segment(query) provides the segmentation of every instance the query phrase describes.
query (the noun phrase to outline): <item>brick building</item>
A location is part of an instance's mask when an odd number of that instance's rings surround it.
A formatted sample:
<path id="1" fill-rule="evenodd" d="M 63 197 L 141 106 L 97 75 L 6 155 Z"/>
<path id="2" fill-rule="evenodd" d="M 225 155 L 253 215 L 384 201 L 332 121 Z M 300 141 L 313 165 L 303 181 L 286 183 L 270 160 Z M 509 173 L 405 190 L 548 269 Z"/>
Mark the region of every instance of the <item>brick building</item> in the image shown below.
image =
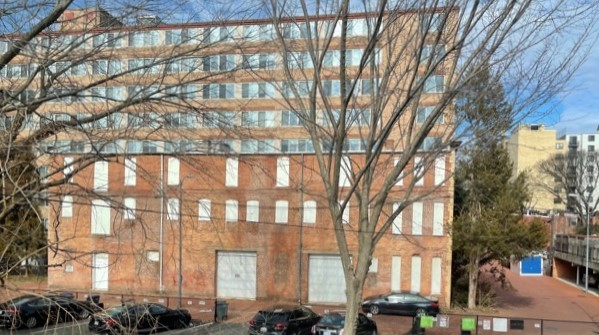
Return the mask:
<path id="1" fill-rule="evenodd" d="M 345 301 L 345 283 L 327 201 L 310 139 L 297 116 L 281 104 L 294 89 L 278 82 L 282 54 L 273 37 L 272 22 L 265 20 L 177 25 L 162 23 L 159 19 L 146 17 L 129 27 L 100 9 L 67 11 L 62 17 L 66 20 L 58 34 L 44 37 L 41 42 L 66 37 L 75 41 L 86 26 L 93 27 L 93 37 L 82 40 L 77 50 L 107 45 L 85 63 L 72 65 L 67 76 L 76 84 L 121 71 L 126 73 L 73 97 L 59 98 L 38 121 L 71 122 L 103 113 L 117 102 L 158 87 L 162 97 L 160 104 L 149 101 L 145 108 L 126 108 L 93 120 L 85 137 L 65 131 L 58 138 L 42 142 L 44 171 L 60 171 L 48 176 L 48 180 L 69 179 L 49 192 L 47 213 L 51 251 L 48 260 L 50 266 L 47 285 L 54 289 L 176 295 L 181 273 L 183 295 L 202 297 L 297 300 L 314 303 L 337 303 Z M 375 249 L 365 288 L 365 295 L 400 289 L 438 297 L 443 305 L 450 303 L 451 243 L 448 227 L 452 219 L 454 152 L 443 148 L 424 170 L 422 165 L 435 138 L 426 139 L 419 154 L 408 164 L 392 190 L 384 215 L 394 211 L 409 185 L 414 195 L 424 195 L 401 213 Z M 364 143 L 359 134 L 371 117 L 369 108 L 356 109 L 355 127 L 348 132 L 347 157 L 353 167 L 364 164 Z M 355 67 L 365 46 L 368 24 L 364 15 L 352 16 L 347 63 Z M 384 154 L 376 168 L 375 186 L 383 183 L 385 172 L 393 167 L 395 155 L 401 151 L 402 130 L 393 129 L 393 139 L 384 144 Z M 418 121 L 423 123 L 447 80 L 442 73 L 429 77 L 418 110 Z M 293 54 L 297 67 L 310 68 L 303 60 L 301 19 L 293 19 L 285 30 L 286 38 L 297 42 Z M 333 51 L 323 64 L 331 68 L 331 79 L 322 84 L 330 96 L 338 96 L 339 79 L 334 75 L 339 55 Z M 358 211 L 353 198 L 342 215 L 348 232 L 354 229 Z M 366 99 L 372 89 L 372 78 L 363 77 L 356 84 L 358 99 Z M 452 116 L 448 112 L 432 129 L 442 138 Z M 29 71 L 22 63 L 0 75 L 17 77 Z M 406 22 L 417 28 L 423 15 L 405 12 Z M 390 49 L 382 49 L 372 62 L 384 67 Z M 178 61 L 161 61 L 174 50 L 189 54 Z M 352 184 L 347 170 L 340 178 L 341 193 Z M 359 232 L 345 234 L 355 251 Z M 209 42 L 210 46 L 196 52 L 193 47 Z M 312 83 L 303 80 L 295 85 L 310 88 Z M 180 102 L 170 106 L 175 99 L 185 100 L 189 113 Z M 422 169 L 425 175 L 413 177 Z"/>

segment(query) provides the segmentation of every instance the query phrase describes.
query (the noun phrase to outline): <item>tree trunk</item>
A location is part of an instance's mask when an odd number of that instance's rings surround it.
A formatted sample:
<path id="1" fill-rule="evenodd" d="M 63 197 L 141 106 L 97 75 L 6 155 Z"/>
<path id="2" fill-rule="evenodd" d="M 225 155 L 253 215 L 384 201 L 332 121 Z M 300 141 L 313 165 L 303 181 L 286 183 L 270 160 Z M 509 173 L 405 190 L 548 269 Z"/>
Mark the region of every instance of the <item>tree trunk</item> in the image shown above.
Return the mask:
<path id="1" fill-rule="evenodd" d="M 479 273 L 479 268 L 480 256 L 477 252 L 475 255 L 471 255 L 469 267 L 468 272 L 469 279 L 468 292 L 468 308 L 472 309 L 476 308 L 476 303 L 478 283 Z"/>
<path id="2" fill-rule="evenodd" d="M 355 335 L 356 333 L 355 329 L 357 324 L 357 317 L 361 307 L 363 286 L 364 281 L 354 277 L 350 280 L 350 285 L 347 285 L 346 295 L 347 299 L 345 319 L 345 327 L 343 333 L 345 335 Z"/>

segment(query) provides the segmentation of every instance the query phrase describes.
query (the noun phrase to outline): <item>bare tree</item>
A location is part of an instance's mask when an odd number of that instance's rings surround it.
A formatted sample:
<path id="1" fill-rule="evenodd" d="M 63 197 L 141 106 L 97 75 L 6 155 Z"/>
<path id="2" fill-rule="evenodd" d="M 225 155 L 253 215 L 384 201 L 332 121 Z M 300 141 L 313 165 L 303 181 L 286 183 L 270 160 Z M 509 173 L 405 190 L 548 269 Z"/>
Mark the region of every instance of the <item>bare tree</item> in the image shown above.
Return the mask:
<path id="1" fill-rule="evenodd" d="M 274 24 L 278 51 L 282 58 L 284 81 L 275 87 L 285 99 L 283 106 L 297 118 L 310 141 L 332 221 L 345 277 L 347 301 L 346 334 L 353 334 L 365 282 L 374 251 L 397 217 L 414 202 L 427 198 L 444 198 L 451 203 L 451 192 L 441 191 L 442 182 L 424 190 L 415 186 L 428 171 L 433 171 L 440 158 L 452 165 L 454 144 L 480 128 L 481 122 L 464 123 L 466 116 L 454 113 L 454 101 L 473 76 L 491 65 L 497 75 L 491 80 L 505 83 L 508 103 L 514 107 L 506 119 L 515 123 L 534 113 L 562 88 L 584 57 L 586 50 L 585 42 L 591 32 L 597 9 L 595 3 L 574 4 L 563 2 L 538 4 L 532 1 L 518 2 L 416 1 L 326 1 L 293 3 L 274 0 L 262 2 L 262 10 Z M 359 217 L 355 226 L 344 225 L 343 212 L 350 202 L 357 203 Z M 564 42 L 561 31 L 568 31 L 569 48 L 554 48 Z M 365 46 L 361 52 L 353 53 L 355 45 Z M 361 154 L 351 153 L 353 145 L 358 147 Z M 396 186 L 403 178 L 404 184 L 399 192 Z M 447 174 L 444 181 L 451 183 L 451 174 Z M 390 211 L 391 203 L 398 204 Z"/>
<path id="2" fill-rule="evenodd" d="M 567 153 L 561 154 L 557 154 L 544 161 L 540 162 L 537 168 L 541 175 L 547 177 L 540 180 L 546 182 L 539 185 L 552 195 L 560 203 L 566 206 L 566 209 L 577 214 L 584 227 L 591 222 L 587 222 L 587 214 L 594 216 L 597 211 L 599 204 L 599 163 L 595 152 L 579 151 L 570 151 Z"/>

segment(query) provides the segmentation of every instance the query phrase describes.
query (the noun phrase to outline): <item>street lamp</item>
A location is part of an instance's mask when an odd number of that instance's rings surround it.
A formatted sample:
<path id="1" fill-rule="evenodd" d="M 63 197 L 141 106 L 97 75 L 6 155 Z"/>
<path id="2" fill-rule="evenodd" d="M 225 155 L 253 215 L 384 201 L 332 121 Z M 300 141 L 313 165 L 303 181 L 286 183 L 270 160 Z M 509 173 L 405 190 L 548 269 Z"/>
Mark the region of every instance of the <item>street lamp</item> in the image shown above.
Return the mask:
<path id="1" fill-rule="evenodd" d="M 585 293 L 588 293 L 589 271 L 589 260 L 590 238 L 590 217 L 589 213 L 588 202 L 585 208 L 586 208 L 586 236 L 585 241 L 586 239 L 585 254 Z M 580 203 L 582 199 L 578 194 L 569 194 L 569 197 L 575 198 Z"/>

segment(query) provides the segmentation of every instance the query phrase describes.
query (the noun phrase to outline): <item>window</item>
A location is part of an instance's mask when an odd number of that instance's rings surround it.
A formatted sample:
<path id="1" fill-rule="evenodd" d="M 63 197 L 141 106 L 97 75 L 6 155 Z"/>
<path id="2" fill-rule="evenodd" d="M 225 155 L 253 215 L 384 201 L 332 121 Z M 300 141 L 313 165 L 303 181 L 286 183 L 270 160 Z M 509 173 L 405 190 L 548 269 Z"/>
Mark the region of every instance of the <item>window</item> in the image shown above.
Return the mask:
<path id="1" fill-rule="evenodd" d="M 444 203 L 434 203 L 433 214 L 433 236 L 443 236 L 444 226 Z"/>
<path id="2" fill-rule="evenodd" d="M 414 169 L 413 167 L 414 172 L 412 173 L 414 173 L 413 177 L 415 178 L 415 186 L 423 186 L 424 184 L 424 180 L 423 176 L 424 172 L 424 165 L 422 157 L 415 157 L 414 160 Z"/>
<path id="3" fill-rule="evenodd" d="M 286 153 L 307 153 L 314 152 L 313 146 L 311 140 L 305 139 L 285 139 L 281 141 L 281 152 Z"/>
<path id="4" fill-rule="evenodd" d="M 93 185 L 95 191 L 108 191 L 108 162 L 104 161 L 98 161 L 94 163 L 94 187 Z"/>
<path id="5" fill-rule="evenodd" d="M 284 200 L 278 200 L 275 205 L 276 209 L 275 218 L 275 223 L 278 223 L 283 224 L 288 222 L 288 201 Z"/>
<path id="6" fill-rule="evenodd" d="M 211 43 L 222 42 L 233 41 L 234 35 L 235 27 L 213 27 L 211 28 L 205 28 L 204 33 L 204 40 Z"/>
<path id="7" fill-rule="evenodd" d="M 588 148 L 588 150 L 586 151 L 590 152 L 594 152 L 595 151 L 595 147 L 594 145 L 589 145 Z"/>
<path id="8" fill-rule="evenodd" d="M 303 123 L 299 116 L 298 116 L 297 112 L 286 110 L 287 111 L 282 111 L 282 115 L 281 126 L 293 127 L 297 126 L 301 126 Z"/>
<path id="9" fill-rule="evenodd" d="M 129 186 L 135 186 L 136 184 L 136 158 L 126 158 L 125 161 L 124 181 L 124 185 Z"/>
<path id="10" fill-rule="evenodd" d="M 157 143 L 154 141 L 142 141 L 142 153 L 156 153 L 157 151 Z"/>
<path id="11" fill-rule="evenodd" d="M 426 14 L 422 15 L 421 19 L 420 30 L 423 33 L 427 33 L 440 32 L 444 25 L 445 18 L 443 13 L 434 13 L 432 14 Z"/>
<path id="12" fill-rule="evenodd" d="M 123 219 L 126 220 L 135 220 L 136 211 L 136 199 L 134 198 L 124 198 L 124 204 Z"/>
<path id="13" fill-rule="evenodd" d="M 310 224 L 315 224 L 316 222 L 317 209 L 317 205 L 316 201 L 310 200 L 304 202 L 303 211 L 303 223 Z"/>
<path id="14" fill-rule="evenodd" d="M 340 163 L 339 185 L 339 187 L 346 187 L 351 186 L 352 168 L 351 161 L 349 157 L 347 156 L 343 156 Z"/>
<path id="15" fill-rule="evenodd" d="M 129 40 L 129 46 L 135 47 L 150 46 L 154 46 L 158 44 L 158 37 L 159 39 L 158 31 L 140 31 L 136 32 L 130 32 L 128 40 Z"/>
<path id="16" fill-rule="evenodd" d="M 226 163 L 226 169 L 225 173 L 226 175 L 225 186 L 230 187 L 237 187 L 238 185 L 238 159 L 233 157 L 231 158 L 227 158 Z"/>
<path id="17" fill-rule="evenodd" d="M 241 140 L 241 153 L 270 153 L 275 152 L 275 144 L 274 140 Z"/>
<path id="18" fill-rule="evenodd" d="M 392 234 L 396 235 L 397 234 L 402 234 L 402 223 L 403 225 L 402 218 L 403 214 L 401 211 L 395 218 L 393 221 L 392 230 Z M 392 210 L 394 214 L 399 208 L 400 206 L 400 203 L 395 202 L 397 203 L 393 203 Z"/>
<path id="19" fill-rule="evenodd" d="M 255 81 L 250 83 L 242 83 L 242 98 L 246 99 L 261 98 L 271 98 L 274 96 L 275 88 L 273 84 L 264 82 L 256 83 Z"/>
<path id="20" fill-rule="evenodd" d="M 435 160 L 434 178 L 434 182 L 435 186 L 441 185 L 445 180 L 445 157 L 437 157 Z"/>
<path id="21" fill-rule="evenodd" d="M 188 29 L 175 29 L 173 30 L 169 30 L 165 31 L 165 44 L 168 45 L 173 45 L 186 43 L 190 41 Z"/>
<path id="22" fill-rule="evenodd" d="M 94 48 L 103 47 L 120 47 L 121 45 L 121 40 L 117 33 L 104 33 L 93 36 L 92 42 Z"/>
<path id="23" fill-rule="evenodd" d="M 62 217 L 68 217 L 68 218 L 72 217 L 73 213 L 73 198 L 70 196 L 64 196 L 62 200 L 62 206 L 61 211 Z"/>
<path id="24" fill-rule="evenodd" d="M 422 124 L 426 122 L 426 121 L 434 111 L 435 110 L 435 106 L 428 106 L 424 107 L 418 107 L 417 116 L 417 123 Z M 436 118 L 434 122 L 436 124 L 443 124 L 444 122 L 444 117 L 443 113 L 440 113 Z"/>
<path id="25" fill-rule="evenodd" d="M 107 201 L 98 199 L 92 200 L 91 217 L 91 233 L 95 235 L 110 235 L 110 224 L 111 220 L 110 213 L 110 207 Z"/>
<path id="26" fill-rule="evenodd" d="M 242 112 L 242 126 L 247 127 L 275 127 L 275 118 L 276 112 L 258 111 L 249 111 L 247 112 Z"/>
<path id="27" fill-rule="evenodd" d="M 288 187 L 289 185 L 289 175 L 290 175 L 289 171 L 290 165 L 289 158 L 287 157 L 278 157 L 277 160 L 276 184 L 277 187 Z"/>
<path id="28" fill-rule="evenodd" d="M 423 62 L 428 62 L 431 57 L 432 59 L 433 57 L 432 62 L 438 62 L 441 60 L 445 53 L 445 45 L 439 44 L 433 44 L 435 45 L 427 44 L 429 45 L 424 45 L 422 49 L 420 61 Z"/>
<path id="29" fill-rule="evenodd" d="M 558 150 L 562 150 L 563 148 L 563 143 L 556 143 L 556 149 Z"/>
<path id="30" fill-rule="evenodd" d="M 313 68 L 314 66 L 310 53 L 307 51 L 303 51 L 299 52 L 287 52 L 288 68 L 297 68 L 304 69 Z"/>
<path id="31" fill-rule="evenodd" d="M 226 200 L 225 207 L 225 221 L 228 222 L 237 222 L 238 220 L 238 201 L 236 200 Z"/>
<path id="32" fill-rule="evenodd" d="M 434 257 L 432 258 L 431 267 L 432 267 L 431 272 L 431 294 L 433 295 L 437 295 L 441 294 L 442 272 L 442 265 L 441 258 L 439 257 Z"/>
<path id="33" fill-rule="evenodd" d="M 401 171 L 400 174 L 399 174 L 395 185 L 398 186 L 403 186 L 403 171 Z M 394 166 L 398 166 L 397 165 L 399 162 L 399 158 L 394 158 Z"/>
<path id="34" fill-rule="evenodd" d="M 595 140 L 595 135 L 588 135 L 588 141 L 590 142 L 594 142 Z"/>
<path id="35" fill-rule="evenodd" d="M 200 199 L 198 203 L 198 217 L 199 221 L 210 221 L 211 219 L 211 201 L 208 199 Z"/>
<path id="36" fill-rule="evenodd" d="M 173 220 L 177 220 L 179 219 L 180 211 L 180 206 L 179 199 L 175 198 L 170 198 L 168 199 L 167 200 L 167 219 L 173 221 Z"/>
<path id="37" fill-rule="evenodd" d="M 64 167 L 63 172 L 64 176 L 67 180 L 68 184 L 73 182 L 73 176 L 74 168 L 73 164 L 74 160 L 73 157 L 64 157 L 64 163 L 63 161 Z"/>
<path id="38" fill-rule="evenodd" d="M 368 272 L 370 273 L 374 273 L 378 272 L 378 258 L 376 257 L 372 257 Z"/>
<path id="39" fill-rule="evenodd" d="M 349 224 L 350 220 L 350 206 L 349 201 L 343 209 L 343 210 L 341 218 L 343 224 Z M 343 201 L 344 200 L 339 200 L 339 208 L 342 209 Z"/>
<path id="40" fill-rule="evenodd" d="M 412 235 L 422 235 L 422 231 L 423 211 L 423 206 L 422 202 L 414 202 L 412 205 Z"/>
<path id="41" fill-rule="evenodd" d="M 391 269 L 391 290 L 394 291 L 400 291 L 401 289 L 401 256 L 392 256 Z"/>
<path id="42" fill-rule="evenodd" d="M 440 75 L 433 75 L 427 78 L 426 78 L 424 83 L 423 88 L 424 93 L 440 93 L 444 92 L 445 88 L 444 80 L 444 76 Z"/>
<path id="43" fill-rule="evenodd" d="M 251 201 L 247 201 L 246 210 L 246 222 L 259 222 L 259 201 L 253 200 L 249 200 Z"/>
<path id="44" fill-rule="evenodd" d="M 229 128 L 235 125 L 235 112 L 210 112 L 204 113 L 203 118 L 203 126 L 211 128 Z"/>
<path id="45" fill-rule="evenodd" d="M 412 256 L 411 263 L 411 286 L 410 291 L 415 293 L 419 293 L 421 289 L 421 257 L 419 256 Z"/>
<path id="46" fill-rule="evenodd" d="M 95 60 L 92 64 L 92 75 L 113 75 L 117 74 L 121 72 L 121 65 L 120 60 Z"/>
<path id="47" fill-rule="evenodd" d="M 243 55 L 242 67 L 245 69 L 250 69 L 254 70 L 261 69 L 275 69 L 275 54 L 253 54 L 251 55 Z"/>
<path id="48" fill-rule="evenodd" d="M 203 99 L 209 100 L 214 99 L 233 99 L 235 90 L 234 89 L 234 84 L 208 84 L 203 86 L 202 91 L 202 95 Z"/>
<path id="49" fill-rule="evenodd" d="M 167 181 L 167 185 L 171 186 L 175 185 L 179 185 L 180 163 L 179 159 L 173 157 L 169 157 L 168 160 L 167 166 L 168 170 Z"/>

